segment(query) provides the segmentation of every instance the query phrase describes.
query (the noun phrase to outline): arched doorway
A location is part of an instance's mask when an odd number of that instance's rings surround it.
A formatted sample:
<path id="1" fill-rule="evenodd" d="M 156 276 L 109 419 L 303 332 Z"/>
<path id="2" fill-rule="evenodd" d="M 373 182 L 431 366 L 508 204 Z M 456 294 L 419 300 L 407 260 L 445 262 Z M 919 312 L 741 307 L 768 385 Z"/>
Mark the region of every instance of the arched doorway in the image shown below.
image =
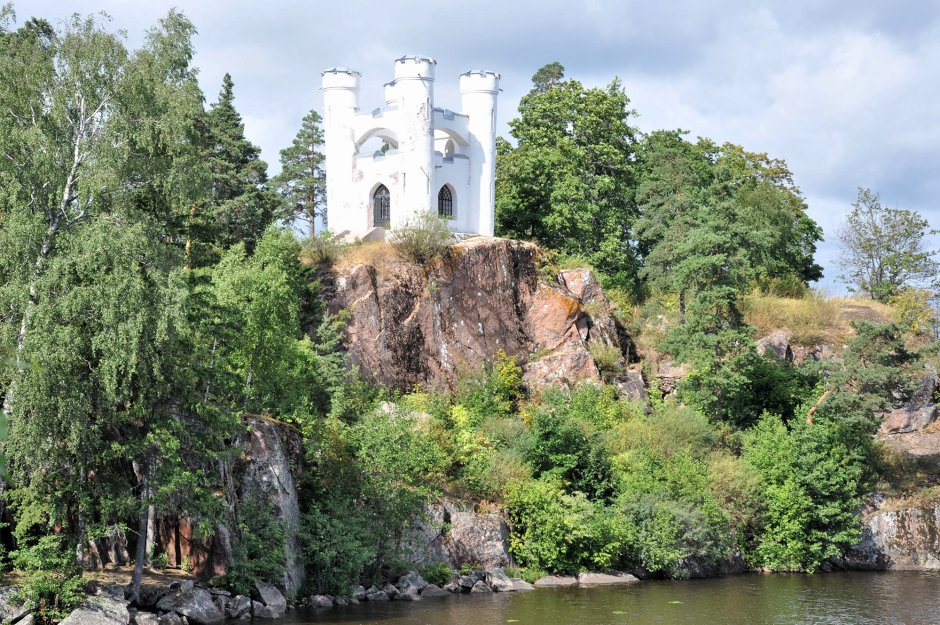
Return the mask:
<path id="1" fill-rule="evenodd" d="M 390 228 L 390 193 L 386 186 L 380 184 L 373 193 L 372 201 L 373 211 L 372 227 Z"/>
<path id="2" fill-rule="evenodd" d="M 441 218 L 450 219 L 454 217 L 453 206 L 453 195 L 449 185 L 445 185 L 439 190 L 438 201 L 438 213 Z"/>

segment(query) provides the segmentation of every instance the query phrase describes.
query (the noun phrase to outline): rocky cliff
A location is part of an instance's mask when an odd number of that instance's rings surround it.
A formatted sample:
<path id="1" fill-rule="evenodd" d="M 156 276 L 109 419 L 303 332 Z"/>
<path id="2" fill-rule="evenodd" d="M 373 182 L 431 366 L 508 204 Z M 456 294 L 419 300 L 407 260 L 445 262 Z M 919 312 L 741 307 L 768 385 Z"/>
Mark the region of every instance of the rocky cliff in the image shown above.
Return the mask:
<path id="1" fill-rule="evenodd" d="M 528 242 L 480 237 L 461 242 L 428 266 L 418 266 L 388 254 L 338 266 L 329 280 L 334 287 L 329 295 L 331 312 L 348 311 L 347 346 L 351 360 L 367 379 L 407 391 L 418 385 L 453 386 L 461 374 L 476 369 L 502 352 L 524 363 L 526 382 L 531 388 L 553 383 L 570 384 L 583 380 L 601 380 L 601 373 L 594 355 L 603 348 L 617 360 L 609 369 L 619 371 L 625 391 L 643 394 L 642 377 L 627 370 L 632 345 L 625 331 L 610 314 L 610 306 L 589 270 L 548 272 L 539 248 Z"/>

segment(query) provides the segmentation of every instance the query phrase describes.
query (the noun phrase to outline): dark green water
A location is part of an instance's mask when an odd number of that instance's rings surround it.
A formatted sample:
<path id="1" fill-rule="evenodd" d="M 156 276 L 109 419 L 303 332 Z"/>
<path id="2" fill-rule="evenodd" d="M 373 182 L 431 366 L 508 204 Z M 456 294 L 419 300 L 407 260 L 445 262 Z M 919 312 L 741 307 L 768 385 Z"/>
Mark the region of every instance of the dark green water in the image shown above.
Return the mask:
<path id="1" fill-rule="evenodd" d="M 889 625 L 940 625 L 940 573 L 891 572 L 887 573 L 837 573 L 812 575 L 755 575 L 720 579 L 674 582 L 645 582 L 623 587 L 544 589 L 523 593 L 463 595 L 411 603 L 364 604 L 324 611 L 305 611 L 295 612 L 281 620 L 280 624 L 441 625 L 491 625 L 511 623 L 518 625 Z"/>

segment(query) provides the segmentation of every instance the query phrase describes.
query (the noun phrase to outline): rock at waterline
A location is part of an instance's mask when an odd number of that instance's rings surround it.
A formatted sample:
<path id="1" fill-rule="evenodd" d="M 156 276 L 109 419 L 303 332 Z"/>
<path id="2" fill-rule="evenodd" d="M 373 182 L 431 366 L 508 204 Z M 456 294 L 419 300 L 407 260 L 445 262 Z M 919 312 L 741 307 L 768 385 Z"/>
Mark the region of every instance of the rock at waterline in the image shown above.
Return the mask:
<path id="1" fill-rule="evenodd" d="M 473 586 L 470 591 L 472 593 L 482 593 L 480 592 L 486 593 L 493 592 L 490 588 L 485 582 L 481 581 L 477 581 Z"/>
<path id="2" fill-rule="evenodd" d="M 287 608 L 287 603 L 282 593 L 273 585 L 261 582 L 255 582 L 255 586 L 264 605 L 270 610 L 267 611 L 277 615 L 270 618 L 277 618 L 283 615 Z"/>
<path id="3" fill-rule="evenodd" d="M 157 603 L 157 608 L 164 611 L 173 612 L 186 617 L 192 623 L 199 625 L 211 625 L 224 620 L 226 616 L 216 605 L 208 591 L 201 588 L 193 588 L 189 590 L 185 590 L 181 587 L 177 592 L 160 598 Z"/>
<path id="4" fill-rule="evenodd" d="M 130 619 L 130 614 L 124 601 L 105 596 L 87 597 L 80 607 L 76 609 L 62 621 L 60 625 L 129 625 Z"/>
<path id="5" fill-rule="evenodd" d="M 621 572 L 613 572 L 611 573 L 582 573 L 577 576 L 577 580 L 580 585 L 614 585 L 634 583 L 640 581 L 636 577 L 630 574 Z"/>
<path id="6" fill-rule="evenodd" d="M 428 584 L 421 592 L 421 598 L 432 598 L 445 597 L 450 595 L 451 593 L 446 590 L 439 587 L 433 584 Z"/>
<path id="7" fill-rule="evenodd" d="M 387 583 L 381 590 L 387 595 L 390 600 L 394 600 L 400 594 L 398 588 L 391 584 L 392 583 Z"/>
<path id="8" fill-rule="evenodd" d="M 428 584 L 418 573 L 411 571 L 402 576 L 398 580 L 398 585 L 400 589 L 406 585 L 413 586 L 418 592 L 422 591 Z"/>
<path id="9" fill-rule="evenodd" d="M 485 582 L 494 592 L 509 592 L 513 590 L 513 581 L 507 576 L 502 568 L 495 568 L 485 572 Z"/>
<path id="10" fill-rule="evenodd" d="M 314 608 L 330 608 L 334 607 L 334 603 L 329 596 L 322 595 L 314 595 L 310 597 L 309 607 Z"/>
<path id="11" fill-rule="evenodd" d="M 535 588 L 546 587 L 564 587 L 577 585 L 578 581 L 576 577 L 570 576 L 550 576 L 552 575 L 539 578 L 534 584 Z"/>
<path id="12" fill-rule="evenodd" d="M 511 578 L 513 583 L 513 591 L 519 592 L 520 591 L 528 591 L 535 590 L 535 587 L 531 584 L 522 579 L 518 578 Z"/>
<path id="13" fill-rule="evenodd" d="M 251 604 L 251 600 L 247 597 L 243 595 L 238 595 L 230 600 L 226 606 L 225 610 L 226 618 L 235 619 L 244 618 L 247 614 L 250 618 Z"/>

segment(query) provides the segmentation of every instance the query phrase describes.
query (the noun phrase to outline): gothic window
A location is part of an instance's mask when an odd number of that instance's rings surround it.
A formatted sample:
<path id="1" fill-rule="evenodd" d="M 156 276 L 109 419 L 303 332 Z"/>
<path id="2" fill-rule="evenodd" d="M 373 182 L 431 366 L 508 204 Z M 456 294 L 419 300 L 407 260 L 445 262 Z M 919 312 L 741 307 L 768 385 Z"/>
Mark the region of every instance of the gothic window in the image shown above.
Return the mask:
<path id="1" fill-rule="evenodd" d="M 390 194 L 388 189 L 384 185 L 380 185 L 373 194 L 372 202 L 373 208 L 373 227 L 390 228 Z"/>
<path id="2" fill-rule="evenodd" d="M 453 217 L 453 197 L 449 186 L 445 185 L 441 189 L 438 196 L 438 212 L 440 217 L 449 219 Z"/>

